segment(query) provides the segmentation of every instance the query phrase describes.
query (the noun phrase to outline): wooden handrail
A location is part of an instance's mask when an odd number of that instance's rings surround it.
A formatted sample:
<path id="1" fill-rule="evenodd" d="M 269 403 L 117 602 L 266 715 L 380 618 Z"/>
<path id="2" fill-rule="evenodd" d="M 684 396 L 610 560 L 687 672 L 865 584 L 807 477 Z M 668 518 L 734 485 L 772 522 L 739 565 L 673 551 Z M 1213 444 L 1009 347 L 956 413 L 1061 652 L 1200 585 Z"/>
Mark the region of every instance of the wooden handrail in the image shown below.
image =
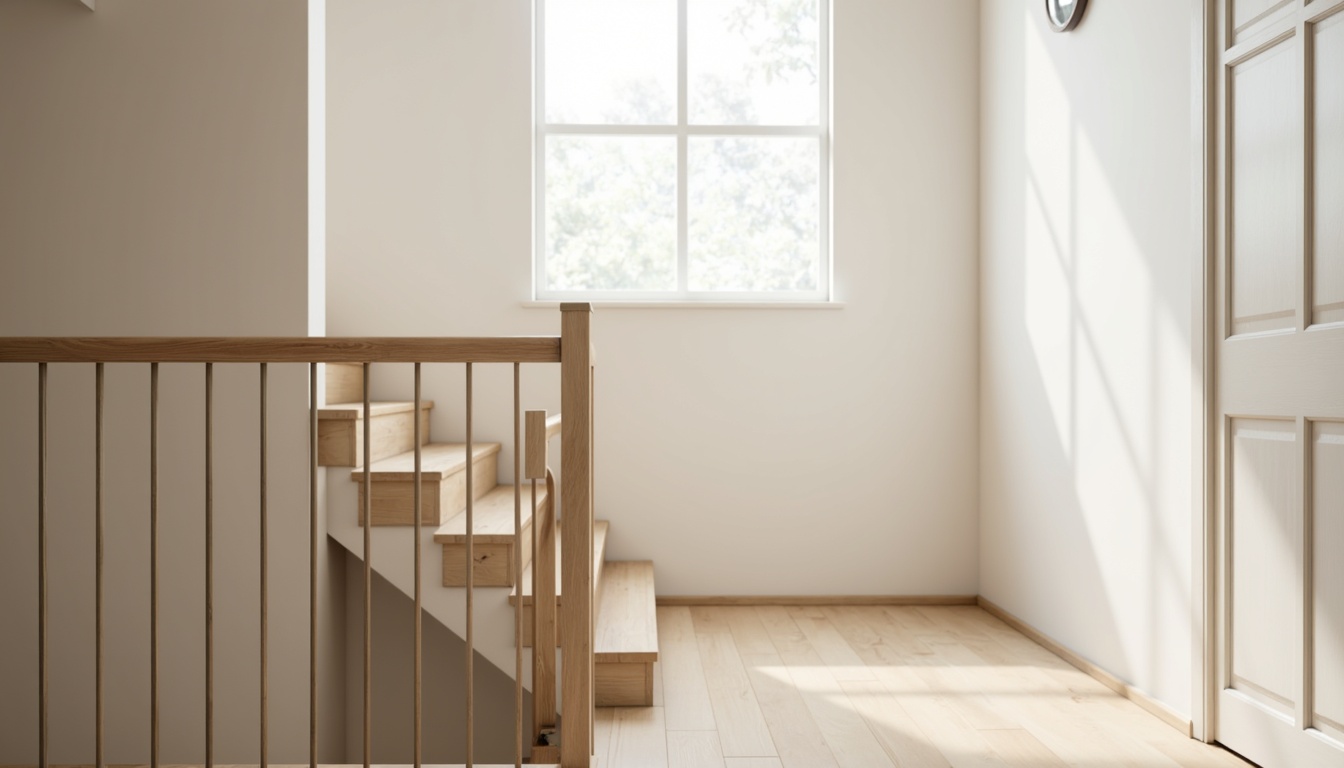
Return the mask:
<path id="1" fill-rule="evenodd" d="M 130 363 L 283 363 L 562 363 L 560 337 L 534 337 L 201 337 L 197 338 L 177 337 L 0 337 L 0 362 L 27 363 L 90 363 L 107 362 Z"/>

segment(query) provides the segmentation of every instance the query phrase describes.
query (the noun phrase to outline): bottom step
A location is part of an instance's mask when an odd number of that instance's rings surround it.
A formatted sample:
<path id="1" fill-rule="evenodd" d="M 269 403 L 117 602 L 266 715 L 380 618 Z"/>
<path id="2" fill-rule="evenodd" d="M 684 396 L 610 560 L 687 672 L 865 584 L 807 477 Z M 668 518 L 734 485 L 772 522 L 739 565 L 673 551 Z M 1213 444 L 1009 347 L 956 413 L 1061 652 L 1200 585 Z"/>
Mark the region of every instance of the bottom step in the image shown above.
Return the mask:
<path id="1" fill-rule="evenodd" d="M 653 563 L 649 561 L 613 561 L 604 564 L 594 648 L 595 652 L 594 691 L 595 705 L 599 707 L 653 706 L 653 664 L 658 660 L 658 647 Z"/>

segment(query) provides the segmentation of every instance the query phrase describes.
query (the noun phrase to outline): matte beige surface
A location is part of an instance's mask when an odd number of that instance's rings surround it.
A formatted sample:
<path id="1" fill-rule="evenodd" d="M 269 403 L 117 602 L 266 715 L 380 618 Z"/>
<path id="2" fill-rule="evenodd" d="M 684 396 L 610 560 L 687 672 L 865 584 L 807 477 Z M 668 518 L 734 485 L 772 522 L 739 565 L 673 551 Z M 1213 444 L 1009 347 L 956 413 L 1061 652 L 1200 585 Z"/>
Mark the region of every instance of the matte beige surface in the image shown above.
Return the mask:
<path id="1" fill-rule="evenodd" d="M 905 768 L 1107 766 L 1235 768 L 1249 765 L 1227 751 L 1190 740 L 978 607 L 821 606 L 658 607 L 662 703 L 651 708 L 598 710 L 595 765 L 615 768 L 630 765 L 708 768 L 751 766 L 870 768 L 899 765 Z M 629 762 L 634 744 L 642 745 L 637 761 Z"/>

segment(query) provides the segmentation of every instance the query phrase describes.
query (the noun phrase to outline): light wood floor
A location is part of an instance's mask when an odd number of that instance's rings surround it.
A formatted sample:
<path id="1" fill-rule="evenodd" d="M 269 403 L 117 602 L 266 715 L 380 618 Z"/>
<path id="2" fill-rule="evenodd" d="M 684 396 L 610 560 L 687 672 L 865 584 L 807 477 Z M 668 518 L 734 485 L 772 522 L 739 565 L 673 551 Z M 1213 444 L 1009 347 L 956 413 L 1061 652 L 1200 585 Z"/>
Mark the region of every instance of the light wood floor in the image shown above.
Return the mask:
<path id="1" fill-rule="evenodd" d="M 765 768 L 884 767 L 1081 766 L 1230 767 L 1250 765 L 1228 752 L 1190 740 L 977 607 L 659 607 L 660 660 L 655 669 L 655 707 L 599 710 L 596 725 L 597 766 L 604 768 Z"/>

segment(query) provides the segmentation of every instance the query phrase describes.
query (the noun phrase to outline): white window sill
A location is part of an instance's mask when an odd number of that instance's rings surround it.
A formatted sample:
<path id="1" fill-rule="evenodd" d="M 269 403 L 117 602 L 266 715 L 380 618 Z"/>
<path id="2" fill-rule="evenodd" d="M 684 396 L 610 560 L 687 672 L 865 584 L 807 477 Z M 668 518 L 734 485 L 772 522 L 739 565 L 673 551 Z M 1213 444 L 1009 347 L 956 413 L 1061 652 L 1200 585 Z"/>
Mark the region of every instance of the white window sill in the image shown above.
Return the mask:
<path id="1" fill-rule="evenodd" d="M 728 301 L 643 301 L 615 300 L 611 301 L 568 299 L 563 302 L 556 300 L 528 300 L 521 302 L 521 307 L 535 309 L 558 309 L 562 303 L 585 301 L 596 308 L 609 309 L 642 309 L 646 310 L 683 309 L 738 310 L 839 310 L 846 306 L 844 302 L 830 301 L 791 302 L 783 301 L 760 301 L 756 302 Z"/>

